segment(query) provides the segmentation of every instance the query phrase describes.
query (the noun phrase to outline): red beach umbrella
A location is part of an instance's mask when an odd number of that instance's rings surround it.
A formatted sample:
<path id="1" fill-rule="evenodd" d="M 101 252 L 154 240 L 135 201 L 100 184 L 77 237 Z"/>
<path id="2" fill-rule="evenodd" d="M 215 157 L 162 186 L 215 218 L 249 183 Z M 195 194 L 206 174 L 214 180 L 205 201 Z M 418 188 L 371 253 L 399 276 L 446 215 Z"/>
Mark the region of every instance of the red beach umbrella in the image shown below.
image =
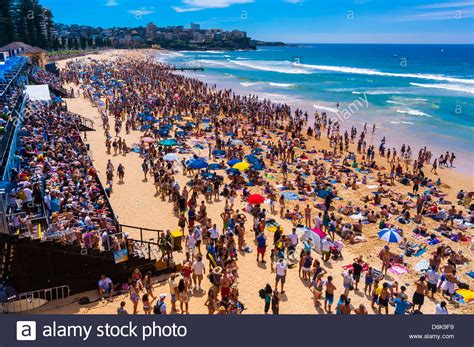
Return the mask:
<path id="1" fill-rule="evenodd" d="M 259 194 L 253 194 L 248 197 L 247 202 L 253 205 L 255 205 L 262 204 L 265 200 L 265 198 Z"/>

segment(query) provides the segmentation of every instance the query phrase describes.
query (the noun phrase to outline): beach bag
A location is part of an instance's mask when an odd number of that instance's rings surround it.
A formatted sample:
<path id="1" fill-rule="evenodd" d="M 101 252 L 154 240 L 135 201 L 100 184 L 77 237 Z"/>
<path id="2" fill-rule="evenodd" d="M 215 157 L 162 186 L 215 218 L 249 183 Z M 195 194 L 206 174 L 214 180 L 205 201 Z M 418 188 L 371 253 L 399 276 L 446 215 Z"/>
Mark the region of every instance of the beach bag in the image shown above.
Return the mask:
<path id="1" fill-rule="evenodd" d="M 259 292 L 258 292 L 261 299 L 265 299 L 266 294 L 264 289 L 260 289 Z"/>

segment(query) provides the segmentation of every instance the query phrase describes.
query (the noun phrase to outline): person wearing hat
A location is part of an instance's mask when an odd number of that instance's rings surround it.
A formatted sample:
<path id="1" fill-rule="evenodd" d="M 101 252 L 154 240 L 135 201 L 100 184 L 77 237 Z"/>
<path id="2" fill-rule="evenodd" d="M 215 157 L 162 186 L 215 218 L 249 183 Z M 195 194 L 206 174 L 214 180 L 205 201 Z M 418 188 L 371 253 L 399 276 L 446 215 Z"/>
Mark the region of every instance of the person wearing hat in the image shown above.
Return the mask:
<path id="1" fill-rule="evenodd" d="M 166 315 L 168 313 L 166 312 L 167 308 L 165 302 L 166 296 L 168 296 L 164 293 L 162 293 L 161 295 L 160 293 L 159 299 L 154 308 L 154 314 L 162 314 Z"/>

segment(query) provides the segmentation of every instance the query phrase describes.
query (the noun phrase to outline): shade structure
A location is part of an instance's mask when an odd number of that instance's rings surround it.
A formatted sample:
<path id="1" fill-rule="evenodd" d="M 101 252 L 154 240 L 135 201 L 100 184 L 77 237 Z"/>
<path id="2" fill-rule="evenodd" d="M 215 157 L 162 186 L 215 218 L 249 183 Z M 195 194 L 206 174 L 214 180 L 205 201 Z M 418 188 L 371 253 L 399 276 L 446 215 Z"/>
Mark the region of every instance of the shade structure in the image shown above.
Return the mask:
<path id="1" fill-rule="evenodd" d="M 179 159 L 178 155 L 175 153 L 169 153 L 167 154 L 162 158 L 166 161 L 178 161 Z"/>
<path id="2" fill-rule="evenodd" d="M 216 176 L 216 174 L 211 172 L 202 172 L 201 175 L 203 178 L 210 179 L 214 179 Z"/>
<path id="3" fill-rule="evenodd" d="M 169 147 L 173 146 L 177 146 L 178 144 L 178 142 L 174 139 L 164 139 L 166 140 L 162 140 L 158 142 L 159 145 L 164 146 L 169 146 Z"/>
<path id="4" fill-rule="evenodd" d="M 214 164 L 210 164 L 208 168 L 210 170 L 222 170 L 223 168 L 220 164 L 212 163 Z"/>
<path id="5" fill-rule="evenodd" d="M 402 238 L 400 234 L 398 233 L 397 229 L 388 228 L 384 228 L 378 232 L 378 235 L 381 240 L 392 243 L 397 243 L 401 242 Z"/>
<path id="6" fill-rule="evenodd" d="M 232 168 L 236 169 L 240 171 L 244 171 L 248 169 L 250 167 L 249 163 L 245 162 L 239 162 L 232 166 Z"/>
<path id="7" fill-rule="evenodd" d="M 211 153 L 215 156 L 221 156 L 225 155 L 225 151 L 223 150 L 215 150 Z"/>
<path id="8" fill-rule="evenodd" d="M 241 160 L 237 158 L 232 158 L 234 159 L 230 159 L 228 162 L 228 164 L 231 168 L 232 167 L 236 164 L 240 162 L 241 162 Z"/>
<path id="9" fill-rule="evenodd" d="M 153 143 L 154 141 L 154 139 L 150 137 L 144 137 L 142 140 L 143 142 L 148 143 Z"/>
<path id="10" fill-rule="evenodd" d="M 261 204 L 265 201 L 265 199 L 262 195 L 258 194 L 252 194 L 247 198 L 247 202 L 250 204 L 254 205 Z"/>
<path id="11" fill-rule="evenodd" d="M 209 165 L 207 162 L 201 159 L 194 159 L 189 161 L 188 161 L 186 165 L 189 169 L 203 169 L 208 167 Z"/>
<path id="12" fill-rule="evenodd" d="M 226 173 L 229 175 L 239 175 L 242 173 L 238 170 L 233 168 L 229 168 L 231 169 L 226 170 Z"/>

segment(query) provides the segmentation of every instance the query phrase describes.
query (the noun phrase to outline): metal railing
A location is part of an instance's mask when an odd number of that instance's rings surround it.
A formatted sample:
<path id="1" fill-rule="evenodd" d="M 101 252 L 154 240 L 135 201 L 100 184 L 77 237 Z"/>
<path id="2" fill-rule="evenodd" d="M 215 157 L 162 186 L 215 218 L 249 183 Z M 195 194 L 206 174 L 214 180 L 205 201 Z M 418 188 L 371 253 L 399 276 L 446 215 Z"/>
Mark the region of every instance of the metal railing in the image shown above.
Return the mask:
<path id="1" fill-rule="evenodd" d="M 49 302 L 54 303 L 58 308 L 62 304 L 64 304 L 65 299 L 69 297 L 70 293 L 70 287 L 67 285 L 63 285 L 55 287 L 26 292 L 16 295 L 13 299 L 1 304 L 0 305 L 0 313 L 11 313 L 22 312 L 34 309 L 40 307 Z"/>
<path id="2" fill-rule="evenodd" d="M 5 216 L 6 223 L 8 226 L 7 233 L 11 235 L 16 234 L 33 238 L 33 233 L 40 237 L 39 232 L 40 227 L 41 232 L 45 233 L 49 225 L 47 216 L 38 216 L 28 217 L 25 212 L 17 212 Z"/>

